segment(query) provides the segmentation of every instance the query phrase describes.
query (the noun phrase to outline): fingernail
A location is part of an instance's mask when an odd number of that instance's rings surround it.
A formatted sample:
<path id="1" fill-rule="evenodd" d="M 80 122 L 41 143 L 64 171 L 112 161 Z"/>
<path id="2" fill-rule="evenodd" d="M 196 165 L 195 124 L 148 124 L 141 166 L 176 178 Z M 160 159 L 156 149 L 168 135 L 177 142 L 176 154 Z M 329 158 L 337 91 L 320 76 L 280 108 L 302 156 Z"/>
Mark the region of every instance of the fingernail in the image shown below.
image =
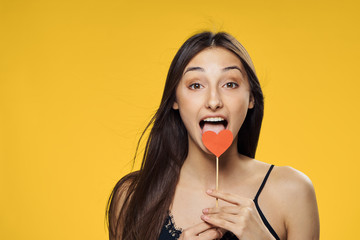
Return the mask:
<path id="1" fill-rule="evenodd" d="M 209 217 L 207 215 L 203 215 L 200 217 L 204 220 L 209 220 Z"/>
<path id="2" fill-rule="evenodd" d="M 208 208 L 204 208 L 206 209 L 203 209 L 203 213 L 205 214 L 208 213 L 209 209 L 208 211 Z"/>
<path id="3" fill-rule="evenodd" d="M 210 194 L 214 191 L 212 189 L 208 189 L 206 192 L 209 194 Z"/>

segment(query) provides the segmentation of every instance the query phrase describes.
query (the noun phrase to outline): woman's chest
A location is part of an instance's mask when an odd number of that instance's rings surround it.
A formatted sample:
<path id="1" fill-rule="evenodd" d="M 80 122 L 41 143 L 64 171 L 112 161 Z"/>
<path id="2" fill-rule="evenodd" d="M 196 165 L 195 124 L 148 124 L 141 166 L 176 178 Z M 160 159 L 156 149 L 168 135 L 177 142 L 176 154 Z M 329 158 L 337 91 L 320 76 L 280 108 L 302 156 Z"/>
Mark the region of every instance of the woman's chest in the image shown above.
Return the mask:
<path id="1" fill-rule="evenodd" d="M 206 189 L 200 189 L 196 190 L 196 188 L 190 189 L 182 188 L 178 188 L 175 193 L 172 205 L 169 209 L 173 217 L 174 222 L 178 228 L 186 229 L 197 224 L 202 222 L 201 217 L 203 214 L 203 210 L 207 208 L 214 208 L 216 205 L 216 198 L 210 196 L 206 193 Z M 234 205 L 218 199 L 218 207 L 227 206 L 234 206 Z M 241 194 L 248 197 L 252 199 L 253 192 L 245 191 Z M 222 191 L 234 192 L 234 190 L 225 189 Z M 235 193 L 240 194 L 239 191 Z"/>
<path id="2" fill-rule="evenodd" d="M 206 208 L 212 208 L 216 206 L 216 199 L 206 194 L 205 190 L 193 191 L 183 190 L 177 189 L 170 210 L 172 217 L 173 223 L 177 229 L 186 229 L 202 222 L 201 216 L 203 215 L 202 211 Z M 258 208 L 267 220 L 270 227 L 272 226 L 281 239 L 286 239 L 286 231 L 282 214 L 280 210 L 281 208 L 281 201 L 277 201 L 272 192 L 267 190 L 263 191 L 258 200 Z M 253 200 L 256 193 L 242 189 L 243 191 L 227 190 L 224 190 L 240 196 L 246 198 Z M 235 205 L 219 200 L 219 207 L 226 206 L 233 206 Z M 259 220 L 260 218 L 260 211 L 259 213 Z"/>
<path id="3" fill-rule="evenodd" d="M 173 217 L 174 222 L 178 228 L 186 229 L 199 223 L 202 222 L 201 217 L 203 209 L 208 208 L 215 207 L 216 200 L 212 198 L 205 194 L 205 190 L 203 191 L 195 191 L 191 192 L 183 191 L 177 191 L 174 197 L 173 202 L 170 208 L 170 211 Z"/>

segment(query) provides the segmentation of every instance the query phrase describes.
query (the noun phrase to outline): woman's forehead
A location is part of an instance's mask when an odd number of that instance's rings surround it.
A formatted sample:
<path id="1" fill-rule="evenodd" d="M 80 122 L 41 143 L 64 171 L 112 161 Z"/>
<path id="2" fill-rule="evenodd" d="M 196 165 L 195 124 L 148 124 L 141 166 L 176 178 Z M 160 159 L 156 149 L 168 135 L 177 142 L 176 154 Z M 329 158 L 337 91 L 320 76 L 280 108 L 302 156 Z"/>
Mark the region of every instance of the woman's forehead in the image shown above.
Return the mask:
<path id="1" fill-rule="evenodd" d="M 190 68 L 192 68 L 205 69 L 211 67 L 216 67 L 225 68 L 231 66 L 236 66 L 240 68 L 241 69 L 243 69 L 243 66 L 239 57 L 230 51 L 222 47 L 210 47 L 212 48 L 207 48 L 203 50 L 197 54 L 191 59 L 186 67 L 185 66 L 184 73 Z"/>
<path id="2" fill-rule="evenodd" d="M 215 69 L 224 72 L 228 72 L 231 70 L 235 70 L 244 76 L 246 75 L 245 70 L 241 61 L 237 55 L 226 49 L 222 47 L 210 47 L 212 48 L 207 48 L 203 50 L 197 54 L 190 60 L 188 64 L 185 68 L 183 72 L 183 76 L 192 72 L 206 72 L 211 71 Z"/>

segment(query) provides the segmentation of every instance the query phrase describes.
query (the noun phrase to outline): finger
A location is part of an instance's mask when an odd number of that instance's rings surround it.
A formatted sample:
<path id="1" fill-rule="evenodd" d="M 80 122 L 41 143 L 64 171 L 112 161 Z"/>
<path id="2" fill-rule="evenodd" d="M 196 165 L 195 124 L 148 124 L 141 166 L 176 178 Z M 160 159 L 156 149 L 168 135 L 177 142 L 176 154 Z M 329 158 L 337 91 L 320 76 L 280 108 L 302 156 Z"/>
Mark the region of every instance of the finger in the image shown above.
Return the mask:
<path id="1" fill-rule="evenodd" d="M 238 214 L 241 212 L 241 208 L 238 206 L 224 206 L 224 207 L 206 208 L 202 210 L 203 214 L 215 214 L 223 212 L 223 213 Z"/>
<path id="2" fill-rule="evenodd" d="M 223 233 L 219 230 L 215 228 L 213 228 L 208 230 L 207 230 L 199 234 L 197 239 L 202 240 L 209 240 L 220 239 L 223 235 Z"/>
<path id="3" fill-rule="evenodd" d="M 225 213 L 219 213 L 215 214 L 205 215 L 209 217 L 206 221 L 210 223 L 213 221 L 219 220 L 224 220 L 235 224 L 240 223 L 242 218 L 245 218 L 241 215 Z M 207 221 L 210 219 L 211 220 L 213 220 L 211 222 Z M 219 226 L 217 225 L 216 225 L 214 226 Z"/>
<path id="4" fill-rule="evenodd" d="M 215 198 L 217 198 L 232 204 L 239 205 L 250 206 L 253 202 L 253 200 L 247 198 L 241 197 L 237 195 L 229 193 L 225 193 L 221 192 L 211 189 L 210 189 L 206 191 L 207 194 Z"/>
<path id="5" fill-rule="evenodd" d="M 202 222 L 198 224 L 197 224 L 186 229 L 185 230 L 188 234 L 193 235 L 197 235 L 205 231 L 214 227 L 210 224 L 206 222 Z"/>
<path id="6" fill-rule="evenodd" d="M 238 216 L 229 214 L 229 216 L 227 216 L 227 219 L 232 219 L 232 221 L 229 221 L 223 218 L 217 218 L 213 216 L 206 215 L 202 215 L 201 217 L 203 220 L 204 221 L 214 226 L 216 226 L 227 230 L 230 231 L 234 228 L 235 224 L 237 221 L 235 218 Z"/>

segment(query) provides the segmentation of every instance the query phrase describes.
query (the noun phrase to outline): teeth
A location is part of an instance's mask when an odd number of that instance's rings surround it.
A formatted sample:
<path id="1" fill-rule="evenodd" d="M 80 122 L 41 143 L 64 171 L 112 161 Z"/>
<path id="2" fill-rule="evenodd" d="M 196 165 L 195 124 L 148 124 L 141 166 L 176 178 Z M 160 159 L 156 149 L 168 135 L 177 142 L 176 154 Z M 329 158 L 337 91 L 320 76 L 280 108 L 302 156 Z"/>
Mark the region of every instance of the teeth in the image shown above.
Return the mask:
<path id="1" fill-rule="evenodd" d="M 224 121 L 225 119 L 221 117 L 209 117 L 211 118 L 207 118 L 202 121 L 209 122 L 215 122 Z"/>

